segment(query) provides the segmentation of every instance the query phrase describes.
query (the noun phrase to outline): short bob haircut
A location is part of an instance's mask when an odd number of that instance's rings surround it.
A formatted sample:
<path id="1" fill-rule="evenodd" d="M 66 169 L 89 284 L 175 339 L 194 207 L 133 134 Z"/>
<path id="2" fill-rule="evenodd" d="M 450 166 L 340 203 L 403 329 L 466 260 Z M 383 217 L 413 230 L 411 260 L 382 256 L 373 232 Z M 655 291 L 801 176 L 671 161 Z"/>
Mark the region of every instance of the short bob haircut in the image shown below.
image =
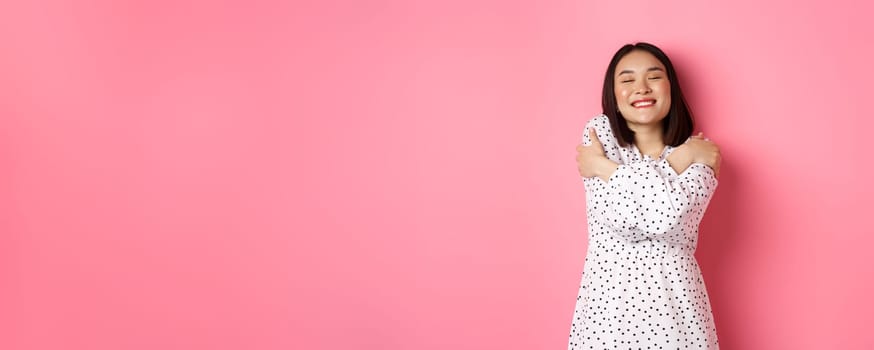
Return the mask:
<path id="1" fill-rule="evenodd" d="M 625 147 L 634 143 L 634 133 L 628 126 L 626 121 L 619 111 L 614 91 L 615 71 L 620 60 L 627 54 L 633 51 L 644 51 L 653 55 L 665 66 L 670 85 L 671 98 L 672 102 L 667 116 L 662 120 L 663 128 L 663 141 L 668 145 L 676 147 L 685 142 L 692 134 L 694 125 L 692 115 L 683 95 L 675 69 L 666 54 L 659 48 L 651 44 L 643 42 L 639 42 L 635 44 L 626 44 L 615 53 L 607 69 L 603 86 L 602 101 L 603 114 L 608 117 L 614 134 L 620 146 Z"/>

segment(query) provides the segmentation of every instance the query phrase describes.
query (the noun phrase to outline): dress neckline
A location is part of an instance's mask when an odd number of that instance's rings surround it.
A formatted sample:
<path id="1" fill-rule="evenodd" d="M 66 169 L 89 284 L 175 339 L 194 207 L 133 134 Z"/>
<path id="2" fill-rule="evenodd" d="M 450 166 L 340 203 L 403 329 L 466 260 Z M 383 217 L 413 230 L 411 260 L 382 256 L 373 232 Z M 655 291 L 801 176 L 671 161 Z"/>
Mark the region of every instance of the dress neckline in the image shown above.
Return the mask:
<path id="1" fill-rule="evenodd" d="M 672 152 L 673 148 L 669 145 L 665 145 L 660 154 L 657 160 L 659 160 L 659 161 L 664 159 Z M 636 144 L 632 144 L 632 148 L 638 157 L 645 159 L 650 158 L 648 159 L 652 159 L 652 157 L 648 155 L 644 155 L 639 149 Z"/>

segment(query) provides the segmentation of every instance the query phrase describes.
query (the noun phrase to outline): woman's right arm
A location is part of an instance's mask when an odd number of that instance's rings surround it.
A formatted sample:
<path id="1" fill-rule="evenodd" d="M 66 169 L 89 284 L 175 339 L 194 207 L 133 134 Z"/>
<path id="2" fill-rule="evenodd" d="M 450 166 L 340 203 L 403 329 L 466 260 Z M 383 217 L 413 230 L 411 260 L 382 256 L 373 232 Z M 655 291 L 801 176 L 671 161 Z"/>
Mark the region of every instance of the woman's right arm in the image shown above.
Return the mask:
<path id="1" fill-rule="evenodd" d="M 694 215 L 700 218 L 718 184 L 712 169 L 708 166 L 701 163 L 693 163 L 681 173 L 675 173 L 670 166 L 650 160 L 617 166 L 606 182 L 594 187 L 592 192 L 586 192 L 593 196 L 593 205 L 599 209 L 598 216 L 601 222 L 613 228 L 617 235 L 631 241 L 636 241 L 648 238 L 662 237 L 669 240 L 681 240 L 684 233 L 680 230 L 687 216 Z M 668 173 L 663 176 L 659 168 Z"/>
<path id="2" fill-rule="evenodd" d="M 718 165 L 718 148 L 711 142 L 700 135 L 675 149 L 667 158 L 660 161 L 644 161 L 623 165 L 614 163 L 602 156 L 604 162 L 593 161 L 589 163 L 597 178 L 604 180 L 587 179 L 587 192 L 592 201 L 591 205 L 600 208 L 599 217 L 603 223 L 614 228 L 619 236 L 632 241 L 653 237 L 664 236 L 668 239 L 680 239 L 681 232 L 677 229 L 687 215 L 702 214 L 717 185 L 714 168 L 709 164 Z M 707 157 L 716 154 L 716 160 Z"/>
<path id="3" fill-rule="evenodd" d="M 721 156 L 718 146 L 713 142 L 705 138 L 700 132 L 698 135 L 693 136 L 683 144 L 677 147 L 666 159 L 670 166 L 677 174 L 682 174 L 692 163 L 700 163 L 709 166 L 714 172 L 717 177 L 718 177 L 721 160 Z"/>

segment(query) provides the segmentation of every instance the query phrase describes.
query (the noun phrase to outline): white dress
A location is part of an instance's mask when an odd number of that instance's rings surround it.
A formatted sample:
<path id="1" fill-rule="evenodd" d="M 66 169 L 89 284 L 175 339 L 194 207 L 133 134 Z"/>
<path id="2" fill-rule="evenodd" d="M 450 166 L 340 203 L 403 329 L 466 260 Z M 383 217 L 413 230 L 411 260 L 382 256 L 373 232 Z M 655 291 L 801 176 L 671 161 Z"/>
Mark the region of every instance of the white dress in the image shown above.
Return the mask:
<path id="1" fill-rule="evenodd" d="M 707 291 L 694 254 L 697 243 L 699 224 L 718 183 L 710 167 L 696 162 L 678 175 L 665 159 L 675 148 L 667 146 L 658 160 L 641 154 L 636 146 L 620 147 L 613 135 L 607 116 L 600 115 L 588 121 L 582 142 L 589 146 L 588 128 L 594 128 L 607 156 L 620 165 L 607 182 L 597 177 L 585 179 L 589 240 L 581 283 L 570 330 L 568 349 L 718 349 L 718 341 Z"/>

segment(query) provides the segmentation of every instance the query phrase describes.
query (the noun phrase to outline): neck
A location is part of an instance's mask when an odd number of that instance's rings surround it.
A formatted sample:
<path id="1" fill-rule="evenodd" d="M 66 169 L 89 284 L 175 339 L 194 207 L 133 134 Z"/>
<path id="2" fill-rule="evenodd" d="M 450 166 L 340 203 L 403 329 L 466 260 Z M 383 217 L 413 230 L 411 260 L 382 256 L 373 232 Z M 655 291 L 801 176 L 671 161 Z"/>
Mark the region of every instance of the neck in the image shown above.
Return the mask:
<path id="1" fill-rule="evenodd" d="M 640 151 L 645 155 L 649 155 L 653 157 L 659 157 L 665 146 L 663 139 L 663 132 L 660 124 L 654 125 L 633 125 L 629 124 L 629 128 L 634 132 L 635 144 Z"/>

